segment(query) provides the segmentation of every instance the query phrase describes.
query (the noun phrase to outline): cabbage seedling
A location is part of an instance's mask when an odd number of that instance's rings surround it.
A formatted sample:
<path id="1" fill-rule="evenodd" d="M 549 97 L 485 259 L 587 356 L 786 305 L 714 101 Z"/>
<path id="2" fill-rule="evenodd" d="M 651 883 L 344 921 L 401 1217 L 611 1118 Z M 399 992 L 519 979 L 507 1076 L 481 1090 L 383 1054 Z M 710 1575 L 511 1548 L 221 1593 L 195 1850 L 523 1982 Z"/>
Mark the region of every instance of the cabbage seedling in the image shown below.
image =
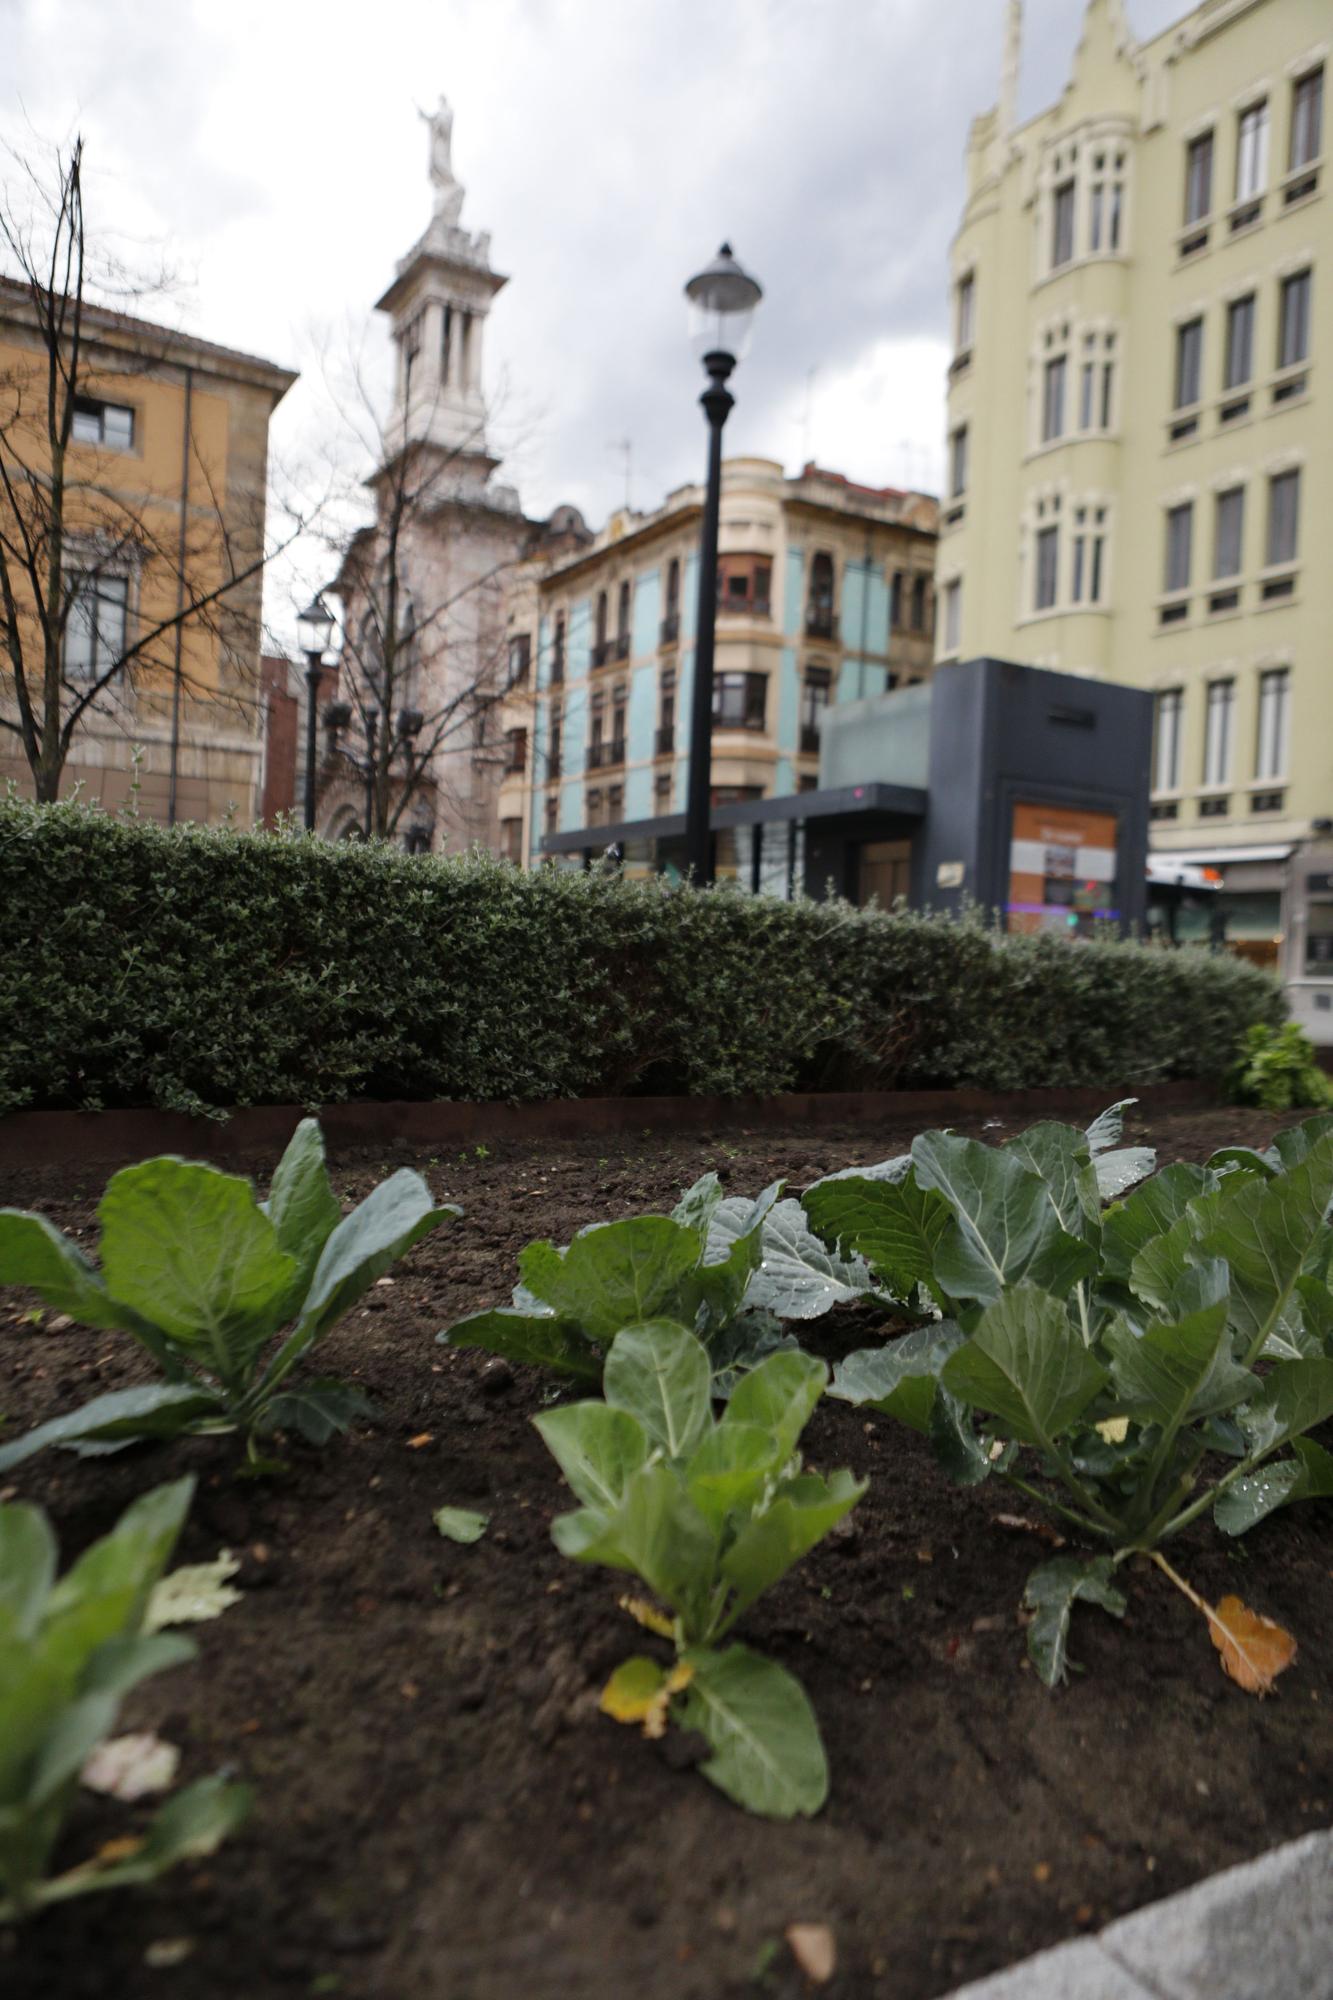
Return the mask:
<path id="1" fill-rule="evenodd" d="M 112 1733 L 122 1697 L 146 1677 L 194 1657 L 194 1642 L 171 1633 L 144 1633 L 145 1613 L 187 1513 L 195 1482 L 185 1479 L 144 1494 L 58 1581 L 56 1539 L 42 1510 L 25 1503 L 0 1504 L 0 1922 L 15 1922 L 46 1906 L 89 1891 L 148 1882 L 182 1859 L 211 1853 L 250 1809 L 250 1789 L 215 1776 L 192 1784 L 161 1809 L 143 1838 L 124 1841 L 57 1876 L 48 1873 L 86 1759 Z"/>
<path id="2" fill-rule="evenodd" d="M 672 1719 L 702 1734 L 711 1749 L 702 1773 L 737 1803 L 754 1813 L 779 1818 L 818 1812 L 828 1793 L 827 1765 L 813 1710 L 799 1682 L 776 1663 L 740 1644 L 721 1646 L 739 1617 L 847 1514 L 866 1487 L 844 1469 L 826 1479 L 803 1471 L 795 1447 L 828 1377 L 824 1363 L 797 1350 L 771 1354 L 740 1380 L 719 1422 L 712 1415 L 709 1355 L 687 1328 L 665 1321 L 622 1329 L 611 1343 L 604 1372 L 604 1401 L 581 1402 L 541 1414 L 533 1420 L 582 1505 L 553 1522 L 553 1538 L 563 1555 L 632 1573 L 667 1611 L 629 1599 L 624 1606 L 676 1649 L 671 1668 L 641 1654 L 623 1662 L 602 1694 L 603 1710 L 660 1737 Z"/>
<path id="3" fill-rule="evenodd" d="M 1243 1685 L 1264 1692 L 1283 1665 L 1264 1665 L 1238 1617 L 1205 1604 L 1169 1564 L 1161 1548 L 1210 1508 L 1221 1531 L 1236 1535 L 1285 1503 L 1333 1494 L 1333 1458 L 1304 1435 L 1333 1415 L 1333 1118 L 1321 1117 L 1281 1134 L 1266 1154 L 1228 1147 L 1205 1165 L 1173 1165 L 1149 1179 L 1128 1159 L 1134 1190 L 1102 1210 L 1108 1179 L 1093 1156 L 1107 1117 L 1085 1133 L 1043 1124 L 1000 1150 L 938 1132 L 917 1138 L 911 1175 L 894 1188 L 848 1178 L 806 1192 L 816 1229 L 866 1257 L 891 1284 L 921 1284 L 945 1314 L 886 1346 L 849 1355 L 836 1371 L 831 1395 L 889 1413 L 931 1436 L 942 1464 L 963 1485 L 997 1475 L 1103 1551 L 1086 1561 L 1067 1555 L 1037 1570 L 1028 1583 L 1029 1653 L 1049 1686 L 1065 1677 L 1071 1606 L 1081 1599 L 1122 1615 L 1126 1602 L 1113 1577 L 1128 1555 L 1144 1553 L 1206 1616 L 1228 1672 Z"/>
<path id="4" fill-rule="evenodd" d="M 390 1266 L 457 1207 L 436 1207 L 422 1177 L 406 1168 L 393 1174 L 345 1218 L 328 1178 L 319 1124 L 301 1121 L 273 1177 L 269 1200 L 260 1204 L 249 1180 L 167 1155 L 117 1172 L 99 1204 L 99 1269 L 41 1214 L 0 1209 L 0 1283 L 32 1287 L 53 1307 L 90 1326 L 124 1330 L 152 1355 L 165 1379 L 158 1384 L 113 1392 L 0 1448 L 0 1472 L 51 1443 L 104 1451 L 136 1439 L 235 1430 L 245 1435 L 249 1467 L 262 1470 L 256 1439 L 288 1426 L 320 1444 L 370 1407 L 359 1390 L 336 1381 L 312 1380 L 285 1387 L 293 1367 Z"/>

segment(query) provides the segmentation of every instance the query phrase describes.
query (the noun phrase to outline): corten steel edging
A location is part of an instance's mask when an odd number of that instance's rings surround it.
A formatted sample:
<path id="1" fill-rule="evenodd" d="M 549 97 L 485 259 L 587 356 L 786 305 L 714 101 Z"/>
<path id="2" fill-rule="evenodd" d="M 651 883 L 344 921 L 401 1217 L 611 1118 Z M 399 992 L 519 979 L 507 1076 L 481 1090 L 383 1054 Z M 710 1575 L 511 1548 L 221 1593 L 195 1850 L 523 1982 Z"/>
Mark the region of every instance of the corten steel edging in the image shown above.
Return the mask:
<path id="1" fill-rule="evenodd" d="M 623 1133 L 654 1133 L 927 1121 L 946 1124 L 958 1118 L 1050 1113 L 1094 1114 L 1119 1097 L 1136 1097 L 1144 1113 L 1216 1104 L 1217 1086 L 1199 1080 L 1134 1086 L 1043 1088 L 1003 1092 L 968 1089 L 798 1093 L 761 1097 L 616 1097 L 555 1100 L 518 1105 L 478 1102 L 354 1102 L 329 1105 L 318 1113 L 331 1153 L 396 1144 L 419 1148 L 507 1140 L 519 1143 Z M 222 1162 L 278 1155 L 303 1112 L 298 1106 L 239 1107 L 224 1122 L 147 1108 L 16 1113 L 0 1119 L 0 1169 L 134 1161 L 168 1151 Z"/>

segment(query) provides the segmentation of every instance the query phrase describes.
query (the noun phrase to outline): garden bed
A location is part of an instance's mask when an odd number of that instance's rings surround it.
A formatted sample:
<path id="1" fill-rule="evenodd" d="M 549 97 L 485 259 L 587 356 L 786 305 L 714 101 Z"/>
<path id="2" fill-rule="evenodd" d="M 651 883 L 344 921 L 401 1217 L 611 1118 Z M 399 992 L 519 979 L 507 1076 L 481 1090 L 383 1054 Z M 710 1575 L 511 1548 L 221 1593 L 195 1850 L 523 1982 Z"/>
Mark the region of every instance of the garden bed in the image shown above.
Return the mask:
<path id="1" fill-rule="evenodd" d="M 499 2000 L 629 1993 L 650 2000 L 805 1990 L 781 1937 L 791 1922 L 828 1923 L 839 1951 L 829 1995 L 922 2000 L 1329 1821 L 1328 1718 L 1333 1706 L 1333 1538 L 1328 1507 L 1299 1508 L 1229 1544 L 1200 1521 L 1173 1558 L 1207 1597 L 1237 1592 L 1296 1631 L 1302 1654 L 1272 1700 L 1250 1700 L 1223 1677 L 1202 1621 L 1154 1569 L 1135 1567 L 1124 1621 L 1076 1611 L 1071 1654 L 1086 1670 L 1052 1695 L 1028 1667 L 1017 1605 L 1043 1544 L 995 1482 L 970 1493 L 948 1483 L 923 1440 L 886 1419 L 825 1401 L 803 1440 L 809 1461 L 871 1477 L 853 1516 L 748 1614 L 742 1636 L 799 1673 L 819 1717 L 832 1771 L 830 1803 L 812 1823 L 747 1818 L 681 1764 L 679 1734 L 656 1746 L 596 1713 L 597 1692 L 639 1636 L 617 1608 L 617 1579 L 560 1558 L 548 1530 L 570 1496 L 529 1419 L 553 1397 L 549 1377 L 434 1345 L 440 1326 L 507 1295 L 523 1243 L 673 1202 L 709 1166 L 740 1194 L 785 1175 L 793 1186 L 906 1147 L 920 1121 L 868 1128 L 683 1134 L 334 1157 L 337 1192 L 362 1194 L 391 1167 L 410 1162 L 467 1215 L 429 1239 L 330 1336 L 319 1363 L 370 1392 L 383 1416 L 318 1452 L 294 1443 L 284 1480 L 238 1483 L 235 1440 L 192 1440 L 82 1464 L 49 1452 L 17 1469 L 5 1490 L 44 1503 L 72 1554 L 150 1483 L 192 1468 L 201 1482 L 177 1560 L 204 1561 L 226 1545 L 242 1556 L 243 1603 L 198 1631 L 200 1659 L 133 1696 L 126 1716 L 183 1745 L 186 1777 L 234 1764 L 257 1788 L 253 1820 L 215 1855 L 132 1897 L 90 1898 L 0 1939 L 0 1986 L 9 2000 L 79 2000 L 173 1990 L 192 1997 L 328 1994 L 355 2000 Z M 0 1394 L 7 1434 L 144 1374 L 135 1347 L 119 1335 L 33 1325 L 9 1298 L 0 1314 Z M 1128 1120 L 1126 1137 L 1172 1159 L 1202 1159 L 1225 1142 L 1266 1143 L 1278 1121 L 1260 1112 L 1190 1110 Z M 0 1201 L 37 1208 L 90 1241 L 103 1169 L 0 1174 Z M 830 1358 L 873 1340 L 884 1315 L 857 1306 L 811 1324 L 804 1344 Z M 489 1513 L 488 1532 L 468 1548 L 441 1540 L 430 1516 L 446 1502 Z M 78 1852 L 125 1830 L 126 1812 L 88 1798 L 73 1817 Z M 957 1120 L 958 1129 L 998 1140 L 1029 1120 Z M 176 1972 L 148 1968 L 149 1947 L 189 1940 Z"/>

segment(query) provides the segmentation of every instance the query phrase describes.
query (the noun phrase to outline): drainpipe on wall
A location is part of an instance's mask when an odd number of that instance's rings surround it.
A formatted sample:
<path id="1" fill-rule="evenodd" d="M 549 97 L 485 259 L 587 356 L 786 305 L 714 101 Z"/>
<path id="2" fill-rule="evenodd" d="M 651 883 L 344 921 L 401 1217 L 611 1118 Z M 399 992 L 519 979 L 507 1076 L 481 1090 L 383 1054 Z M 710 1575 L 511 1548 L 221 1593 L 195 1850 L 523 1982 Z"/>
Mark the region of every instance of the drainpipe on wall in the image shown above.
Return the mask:
<path id="1" fill-rule="evenodd" d="M 193 369 L 188 363 L 185 367 L 185 387 L 178 548 L 177 622 L 175 633 L 167 824 L 176 824 L 182 693 L 183 659 L 183 618 L 185 598 L 185 565 L 187 540 L 192 418 Z"/>

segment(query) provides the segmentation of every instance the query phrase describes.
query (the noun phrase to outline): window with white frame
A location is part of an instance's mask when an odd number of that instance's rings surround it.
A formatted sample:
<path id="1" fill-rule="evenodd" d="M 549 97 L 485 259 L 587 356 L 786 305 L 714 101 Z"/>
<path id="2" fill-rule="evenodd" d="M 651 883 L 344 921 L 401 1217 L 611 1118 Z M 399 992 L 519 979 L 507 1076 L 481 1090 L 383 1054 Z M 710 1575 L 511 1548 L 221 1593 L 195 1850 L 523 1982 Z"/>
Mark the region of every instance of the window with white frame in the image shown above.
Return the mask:
<path id="1" fill-rule="evenodd" d="M 1196 317 L 1176 327 L 1175 379 L 1174 384 L 1174 408 L 1179 409 L 1188 407 L 1200 401 L 1202 377 L 1203 322 L 1201 317 Z"/>
<path id="2" fill-rule="evenodd" d="M 1186 147 L 1184 223 L 1187 228 L 1199 223 L 1209 215 L 1212 203 L 1213 154 L 1213 132 L 1209 130 L 1190 139 Z"/>
<path id="3" fill-rule="evenodd" d="M 1168 594 L 1186 592 L 1190 586 L 1192 559 L 1192 542 L 1194 509 L 1192 500 L 1169 507 L 1166 516 L 1166 539 L 1163 589 Z"/>
<path id="4" fill-rule="evenodd" d="M 1090 253 L 1117 252 L 1121 247 L 1124 211 L 1124 181 L 1125 153 L 1106 149 L 1092 153 L 1089 200 L 1088 245 Z"/>
<path id="5" fill-rule="evenodd" d="M 1065 429 L 1065 401 L 1067 370 L 1067 357 L 1063 354 L 1046 359 L 1043 370 L 1041 442 L 1046 443 L 1061 438 Z"/>
<path id="6" fill-rule="evenodd" d="M 1056 605 L 1058 592 L 1059 542 L 1058 523 L 1039 528 L 1036 535 L 1036 551 L 1034 609 L 1040 611 L 1052 609 Z"/>
<path id="7" fill-rule="evenodd" d="M 1290 684 L 1289 671 L 1286 667 L 1260 672 L 1255 773 L 1256 780 L 1277 780 L 1285 778 L 1287 771 Z"/>
<path id="8" fill-rule="evenodd" d="M 1074 604 L 1099 605 L 1103 599 L 1105 568 L 1106 512 L 1105 507 L 1084 505 L 1074 508 L 1073 518 L 1070 598 Z"/>
<path id="9" fill-rule="evenodd" d="M 1293 86 L 1288 171 L 1296 171 L 1318 159 L 1322 143 L 1323 66 L 1319 65 L 1295 80 Z"/>
<path id="10" fill-rule="evenodd" d="M 1170 792 L 1179 789 L 1183 702 L 1183 690 L 1176 688 L 1160 692 L 1156 697 L 1153 763 L 1153 790 L 1159 792 Z"/>
<path id="11" fill-rule="evenodd" d="M 129 589 L 127 576 L 89 573 L 70 581 L 70 595 L 64 638 L 63 661 L 65 679 L 72 681 L 97 681 L 122 658 L 127 648 Z"/>
<path id="12" fill-rule="evenodd" d="M 950 496 L 957 499 L 966 492 L 968 471 L 968 427 L 966 423 L 955 427 L 950 440 Z"/>
<path id="13" fill-rule="evenodd" d="M 1051 268 L 1056 270 L 1071 261 L 1074 254 L 1074 239 L 1076 184 L 1072 176 L 1054 187 L 1052 203 Z"/>
<path id="14" fill-rule="evenodd" d="M 133 408 L 86 396 L 75 396 L 71 424 L 71 439 L 77 443 L 99 445 L 110 449 L 127 451 L 133 448 L 135 440 L 135 412 Z"/>
<path id="15" fill-rule="evenodd" d="M 1093 430 L 1096 404 L 1097 363 L 1095 357 L 1096 335 L 1088 332 L 1083 339 L 1083 357 L 1080 365 L 1078 426 L 1080 431 L 1087 432 Z"/>
<path id="16" fill-rule="evenodd" d="M 1239 202 L 1250 200 L 1262 193 L 1267 183 L 1269 123 L 1269 109 L 1266 99 L 1246 107 L 1238 116 L 1235 200 Z"/>
<path id="17" fill-rule="evenodd" d="M 973 343 L 975 315 L 975 273 L 967 272 L 961 276 L 957 283 L 955 301 L 955 350 L 960 353 L 970 349 Z"/>
<path id="18" fill-rule="evenodd" d="M 1229 783 L 1233 707 L 1234 703 L 1234 681 L 1229 677 L 1208 682 L 1206 700 L 1203 784 L 1207 787 L 1220 787 Z"/>
<path id="19" fill-rule="evenodd" d="M 1277 363 L 1279 370 L 1300 364 L 1308 358 L 1310 349 L 1311 298 L 1312 274 L 1309 268 L 1283 278 L 1281 283 L 1279 301 L 1279 333 Z"/>
<path id="20" fill-rule="evenodd" d="M 1243 545 L 1244 489 L 1238 486 L 1220 492 L 1216 495 L 1213 579 L 1228 579 L 1241 573 Z"/>
<path id="21" fill-rule="evenodd" d="M 1299 525 L 1300 469 L 1292 469 L 1270 477 L 1268 523 L 1265 560 L 1268 567 L 1294 563 L 1297 558 Z"/>
<path id="22" fill-rule="evenodd" d="M 1115 363 L 1113 357 L 1115 346 L 1115 333 L 1108 333 L 1103 336 L 1104 357 L 1101 364 L 1100 399 L 1099 421 L 1101 430 L 1109 430 L 1112 425 Z"/>
<path id="23" fill-rule="evenodd" d="M 1253 343 L 1255 308 L 1255 295 L 1250 293 L 1230 301 L 1227 307 L 1223 380 L 1224 391 L 1232 391 L 1251 381 L 1253 371 Z"/>
<path id="24" fill-rule="evenodd" d="M 945 653 L 955 653 L 960 646 L 962 579 L 954 578 L 944 584 L 943 649 Z"/>

